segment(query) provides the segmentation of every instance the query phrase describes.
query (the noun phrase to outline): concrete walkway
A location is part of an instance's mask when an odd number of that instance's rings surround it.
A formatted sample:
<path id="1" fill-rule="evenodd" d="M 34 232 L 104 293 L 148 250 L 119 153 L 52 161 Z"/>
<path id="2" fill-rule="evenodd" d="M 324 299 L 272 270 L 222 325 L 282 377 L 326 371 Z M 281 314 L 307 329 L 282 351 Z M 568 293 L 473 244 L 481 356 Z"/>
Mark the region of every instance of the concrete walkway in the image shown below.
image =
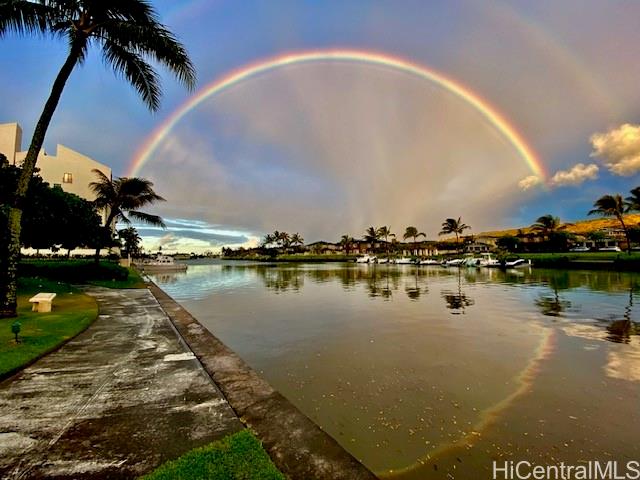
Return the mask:
<path id="1" fill-rule="evenodd" d="M 87 292 L 98 300 L 101 315 L 88 329 L 56 352 L 43 358 L 16 376 L 0 384 L 0 478 L 43 478 L 76 479 L 134 478 L 187 451 L 241 429 L 242 425 L 225 399 L 179 336 L 154 297 L 148 290 L 116 290 L 93 288 Z"/>

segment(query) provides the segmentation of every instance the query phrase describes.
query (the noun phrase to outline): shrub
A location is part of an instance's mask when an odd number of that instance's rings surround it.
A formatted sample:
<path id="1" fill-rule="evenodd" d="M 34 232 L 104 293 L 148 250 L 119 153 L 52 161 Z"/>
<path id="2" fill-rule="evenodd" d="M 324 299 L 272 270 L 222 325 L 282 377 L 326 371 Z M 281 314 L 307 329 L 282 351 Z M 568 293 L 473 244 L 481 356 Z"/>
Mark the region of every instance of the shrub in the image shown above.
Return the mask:
<path id="1" fill-rule="evenodd" d="M 61 281 L 73 283 L 84 283 L 94 280 L 111 280 L 122 281 L 127 280 L 129 274 L 129 270 L 114 263 L 102 262 L 97 265 L 91 261 L 25 261 L 20 263 L 18 272 L 20 277 L 41 277 Z"/>

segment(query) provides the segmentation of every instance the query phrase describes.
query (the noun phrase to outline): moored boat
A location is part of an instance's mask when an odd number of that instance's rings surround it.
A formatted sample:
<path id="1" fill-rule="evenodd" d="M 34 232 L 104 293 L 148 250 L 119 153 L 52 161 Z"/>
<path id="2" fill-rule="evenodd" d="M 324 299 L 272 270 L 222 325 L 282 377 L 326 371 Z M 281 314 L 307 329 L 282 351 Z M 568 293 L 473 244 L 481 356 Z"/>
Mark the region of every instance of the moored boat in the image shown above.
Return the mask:
<path id="1" fill-rule="evenodd" d="M 518 268 L 529 267 L 531 264 L 531 260 L 527 260 L 520 258 L 517 259 L 512 261 L 509 261 L 505 262 L 505 267 L 508 268 Z"/>
<path id="2" fill-rule="evenodd" d="M 186 271 L 188 267 L 185 263 L 176 263 L 173 257 L 165 255 L 158 255 L 154 258 L 150 259 L 145 259 L 141 261 L 135 261 L 134 264 L 135 265 L 144 271 Z"/>
<path id="3" fill-rule="evenodd" d="M 414 263 L 412 259 L 409 257 L 401 257 L 395 260 L 396 265 L 397 264 L 410 264 Z"/>
<path id="4" fill-rule="evenodd" d="M 454 258 L 456 259 L 447 260 L 442 263 L 443 266 L 452 267 L 458 267 L 462 265 L 464 261 L 463 259 L 459 258 Z"/>
<path id="5" fill-rule="evenodd" d="M 420 260 L 419 263 L 421 265 L 439 265 L 442 263 L 438 261 L 433 259 L 422 259 L 424 260 Z"/>
<path id="6" fill-rule="evenodd" d="M 479 261 L 479 266 L 482 267 L 500 267 L 501 265 L 500 261 L 498 259 L 494 258 L 493 257 L 491 253 L 482 253 L 480 258 Z"/>

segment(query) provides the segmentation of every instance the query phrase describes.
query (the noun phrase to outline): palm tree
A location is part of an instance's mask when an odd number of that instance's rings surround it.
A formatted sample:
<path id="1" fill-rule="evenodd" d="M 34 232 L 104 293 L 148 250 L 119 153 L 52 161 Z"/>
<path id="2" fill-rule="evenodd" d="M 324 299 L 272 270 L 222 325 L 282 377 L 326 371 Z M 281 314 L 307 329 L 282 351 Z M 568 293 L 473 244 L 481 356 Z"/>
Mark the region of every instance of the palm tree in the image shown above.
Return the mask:
<path id="1" fill-rule="evenodd" d="M 625 213 L 629 211 L 629 205 L 619 193 L 614 195 L 605 195 L 599 198 L 594 204 L 594 208 L 587 214 L 592 215 L 599 215 L 603 216 L 616 217 L 619 222 L 620 223 L 625 235 L 627 243 L 627 251 L 630 256 L 631 252 L 631 245 L 628 228 L 625 223 L 623 217 Z"/>
<path id="2" fill-rule="evenodd" d="M 542 216 L 537 219 L 535 223 L 530 226 L 531 230 L 540 233 L 544 239 L 548 239 L 551 235 L 557 232 L 561 227 L 561 222 L 559 217 L 548 214 Z"/>
<path id="3" fill-rule="evenodd" d="M 291 244 L 291 237 L 288 233 L 283 231 L 278 233 L 277 240 L 284 249 L 288 249 Z"/>
<path id="4" fill-rule="evenodd" d="M 631 195 L 625 199 L 628 211 L 640 211 L 640 187 L 636 187 L 630 191 Z"/>
<path id="5" fill-rule="evenodd" d="M 119 239 L 123 242 L 124 249 L 131 258 L 140 254 L 140 245 L 141 239 L 135 227 L 128 227 L 118 231 L 118 235 Z"/>
<path id="6" fill-rule="evenodd" d="M 371 226 L 366 230 L 364 238 L 367 242 L 375 243 L 380 237 L 378 229 L 372 226 Z"/>
<path id="7" fill-rule="evenodd" d="M 96 197 L 94 203 L 97 208 L 108 212 L 104 226 L 110 235 L 114 223 L 120 222 L 130 225 L 132 220 L 164 228 L 166 227 L 161 217 L 139 211 L 139 209 L 164 199 L 153 190 L 153 183 L 146 179 L 135 177 L 122 177 L 112 180 L 99 170 L 91 170 L 97 175 L 98 180 L 89 184 Z M 99 243 L 96 248 L 95 262 L 98 262 L 101 245 Z"/>
<path id="8" fill-rule="evenodd" d="M 372 226 L 370 226 L 366 231 L 365 233 L 364 240 L 369 243 L 371 244 L 371 252 L 375 251 L 375 246 L 377 242 L 380 238 L 379 230 Z"/>
<path id="9" fill-rule="evenodd" d="M 304 240 L 302 236 L 298 233 L 295 233 L 291 235 L 290 240 L 290 244 L 294 246 L 303 246 L 304 244 Z"/>
<path id="10" fill-rule="evenodd" d="M 274 242 L 275 240 L 274 236 L 271 234 L 266 234 L 263 239 L 262 242 L 262 246 L 265 247 L 266 247 Z"/>
<path id="11" fill-rule="evenodd" d="M 378 238 L 384 238 L 387 256 L 388 259 L 389 255 L 389 247 L 388 238 L 391 237 L 395 237 L 395 234 L 391 233 L 390 228 L 391 227 L 386 226 L 382 226 L 377 230 Z"/>
<path id="12" fill-rule="evenodd" d="M 416 245 L 418 236 L 419 237 L 426 237 L 426 234 L 422 232 L 419 232 L 417 228 L 413 226 L 408 226 L 410 227 L 407 227 L 403 236 L 403 239 L 406 240 L 410 238 L 413 238 L 414 248 L 414 252 L 416 249 Z"/>
<path id="13" fill-rule="evenodd" d="M 345 251 L 348 256 L 350 252 L 350 248 L 354 241 L 354 240 L 351 236 L 347 235 L 343 235 L 341 238 L 339 243 Z"/>
<path id="14" fill-rule="evenodd" d="M 0 307 L 0 316 L 16 316 L 16 295 L 17 265 L 19 260 L 22 207 L 32 175 L 50 123 L 68 79 L 77 64 L 83 64 L 87 57 L 90 45 L 100 47 L 105 64 L 109 65 L 116 73 L 123 76 L 137 91 L 146 105 L 153 111 L 158 110 L 161 94 L 159 76 L 147 61 L 151 60 L 165 66 L 183 83 L 191 89 L 195 84 L 195 71 L 185 49 L 170 31 L 159 22 L 155 9 L 146 0 L 74 0 L 0 0 L 0 37 L 12 32 L 23 34 L 43 34 L 58 38 L 66 37 L 69 50 L 65 61 L 55 79 L 50 93 L 35 127 L 9 213 L 9 241 L 7 254 L 6 291 Z"/>
<path id="15" fill-rule="evenodd" d="M 302 245 L 304 244 L 304 240 L 302 236 L 298 233 L 294 233 L 291 237 L 291 244 L 294 245 Z"/>
<path id="16" fill-rule="evenodd" d="M 448 218 L 443 222 L 441 227 L 442 229 L 439 233 L 439 235 L 448 235 L 454 233 L 456 237 L 456 242 L 459 252 L 459 235 L 463 233 L 465 229 L 470 229 L 471 227 L 461 222 L 461 216 L 457 220 L 453 218 Z"/>

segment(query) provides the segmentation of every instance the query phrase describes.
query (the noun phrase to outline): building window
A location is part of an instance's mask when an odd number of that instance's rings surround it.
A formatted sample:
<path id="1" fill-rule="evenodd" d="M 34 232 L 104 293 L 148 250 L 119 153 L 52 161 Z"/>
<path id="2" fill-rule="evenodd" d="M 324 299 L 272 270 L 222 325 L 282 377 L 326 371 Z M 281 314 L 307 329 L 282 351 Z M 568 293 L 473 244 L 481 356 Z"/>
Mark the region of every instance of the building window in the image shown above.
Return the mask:
<path id="1" fill-rule="evenodd" d="M 73 183 L 73 178 L 72 173 L 64 173 L 63 176 L 63 183 L 69 183 L 67 184 Z"/>

